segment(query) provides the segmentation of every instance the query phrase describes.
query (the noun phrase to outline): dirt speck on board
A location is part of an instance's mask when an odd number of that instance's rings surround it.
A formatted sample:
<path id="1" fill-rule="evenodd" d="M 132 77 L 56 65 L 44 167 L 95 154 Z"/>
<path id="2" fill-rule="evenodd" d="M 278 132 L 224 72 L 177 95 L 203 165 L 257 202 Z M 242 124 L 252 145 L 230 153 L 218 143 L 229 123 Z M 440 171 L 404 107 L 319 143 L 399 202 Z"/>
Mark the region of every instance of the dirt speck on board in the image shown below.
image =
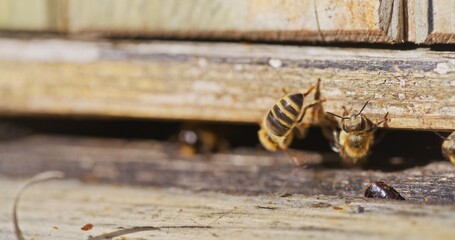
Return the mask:
<path id="1" fill-rule="evenodd" d="M 81 230 L 86 231 L 88 231 L 92 229 L 93 227 L 93 225 L 89 223 L 87 224 L 85 224 L 82 228 L 81 226 Z"/>

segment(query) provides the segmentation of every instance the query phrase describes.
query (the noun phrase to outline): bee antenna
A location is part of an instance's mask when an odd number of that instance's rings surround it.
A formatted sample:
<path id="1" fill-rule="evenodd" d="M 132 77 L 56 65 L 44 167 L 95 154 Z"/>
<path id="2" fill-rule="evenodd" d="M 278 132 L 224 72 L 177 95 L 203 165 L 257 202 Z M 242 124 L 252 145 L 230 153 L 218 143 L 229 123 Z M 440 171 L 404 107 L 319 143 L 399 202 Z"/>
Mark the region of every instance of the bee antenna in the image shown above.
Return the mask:
<path id="1" fill-rule="evenodd" d="M 347 117 L 343 117 L 339 115 L 329 112 L 326 112 L 326 113 L 334 116 L 344 120 L 345 119 L 350 119 Z"/>
<path id="2" fill-rule="evenodd" d="M 439 133 L 435 131 L 431 131 L 434 133 L 438 136 L 444 140 L 447 140 L 447 137 L 445 137 Z"/>
<path id="3" fill-rule="evenodd" d="M 356 116 L 359 116 L 365 108 L 370 101 L 371 100 L 367 100 L 365 104 L 363 106 L 359 112 Z"/>

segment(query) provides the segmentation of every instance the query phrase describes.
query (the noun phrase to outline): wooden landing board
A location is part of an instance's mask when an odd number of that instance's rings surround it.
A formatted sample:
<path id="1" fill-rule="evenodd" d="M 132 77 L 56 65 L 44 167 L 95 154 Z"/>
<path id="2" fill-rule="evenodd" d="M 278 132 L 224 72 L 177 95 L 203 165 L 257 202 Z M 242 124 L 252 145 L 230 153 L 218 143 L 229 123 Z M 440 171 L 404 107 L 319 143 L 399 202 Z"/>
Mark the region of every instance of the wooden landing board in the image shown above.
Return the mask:
<path id="1" fill-rule="evenodd" d="M 171 42 L 90 42 L 55 39 L 38 40 L 0 39 L 0 88 L 2 99 L 0 103 L 0 113 L 22 115 L 48 115 L 199 120 L 259 123 L 270 107 L 287 92 L 304 91 L 320 78 L 323 97 L 328 100 L 324 103 L 325 110 L 341 114 L 343 105 L 358 110 L 367 100 L 371 100 L 364 113 L 373 120 L 380 119 L 388 111 L 391 119 L 387 126 L 391 128 L 455 130 L 455 64 L 452 52 L 436 52 L 423 49 L 411 50 L 356 49 L 213 43 Z M 310 122 L 308 113 L 305 122 Z"/>
<path id="2" fill-rule="evenodd" d="M 367 200 L 362 198 L 344 198 L 324 196 L 295 195 L 283 198 L 268 194 L 257 196 L 240 196 L 211 192 L 189 191 L 168 188 L 138 187 L 111 185 L 85 184 L 71 180 L 62 180 L 35 185 L 25 192 L 19 204 L 19 217 L 20 225 L 27 239 L 43 240 L 62 239 L 87 239 L 89 235 L 97 235 L 117 230 L 137 226 L 159 226 L 160 230 L 137 233 L 125 236 L 132 240 L 149 239 L 336 239 L 454 239 L 455 209 L 453 205 L 435 206 L 405 202 Z M 8 239 L 14 239 L 13 230 L 10 216 L 13 199 L 23 181 L 0 177 L 0 184 L 2 191 L 0 198 L 0 235 Z M 81 227 L 89 223 L 94 227 L 88 231 L 82 231 Z"/>
<path id="3" fill-rule="evenodd" d="M 65 172 L 68 177 L 96 183 L 100 182 L 118 184 L 167 187 L 176 187 L 198 191 L 205 190 L 244 195 L 267 195 L 287 192 L 293 194 L 339 196 L 343 198 L 362 197 L 367 186 L 374 181 L 383 181 L 394 187 L 410 202 L 426 204 L 453 204 L 455 200 L 455 182 L 454 166 L 448 161 L 436 162 L 420 167 L 414 161 L 408 169 L 397 171 L 404 166 L 395 165 L 396 169 L 392 172 L 384 172 L 385 167 L 364 170 L 338 167 L 329 168 L 321 162 L 341 161 L 335 153 L 304 151 L 293 150 L 299 159 L 308 163 L 307 168 L 297 168 L 290 165 L 288 159 L 281 153 L 272 154 L 263 150 L 251 148 L 241 149 L 234 149 L 224 154 L 215 154 L 211 156 L 196 156 L 192 158 L 186 158 L 180 155 L 177 147 L 173 144 L 160 142 L 131 140 L 44 136 L 31 136 L 22 139 L 0 142 L 0 174 L 11 177 L 30 177 L 42 171 L 55 170 Z M 389 159 L 377 148 L 372 155 L 379 156 L 384 165 L 390 161 L 396 161 L 397 155 Z"/>
<path id="4" fill-rule="evenodd" d="M 341 0 L 292 0 L 288 1 L 240 0 L 225 1 L 221 0 L 132 0 L 128 1 L 122 0 L 103 1 L 99 0 L 76 0 L 54 1 L 40 0 L 34 1 L 33 8 L 28 5 L 28 1 L 20 0 L 1 0 L 0 5 L 0 29 L 6 30 L 51 31 L 68 34 L 92 34 L 104 36 L 143 37 L 188 38 L 244 40 L 294 41 L 345 42 L 369 42 L 394 43 L 403 41 L 403 0 L 366 1 L 358 0 L 345 1 Z"/>

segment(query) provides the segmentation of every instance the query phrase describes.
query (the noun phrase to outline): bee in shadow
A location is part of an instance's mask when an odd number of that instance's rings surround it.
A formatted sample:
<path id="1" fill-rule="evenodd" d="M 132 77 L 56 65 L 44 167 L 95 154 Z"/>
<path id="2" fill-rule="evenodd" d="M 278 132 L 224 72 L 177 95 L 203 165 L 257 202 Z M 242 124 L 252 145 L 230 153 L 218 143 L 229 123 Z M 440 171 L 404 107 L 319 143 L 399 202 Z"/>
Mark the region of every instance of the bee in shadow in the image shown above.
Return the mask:
<path id="1" fill-rule="evenodd" d="M 434 132 L 444 140 L 442 146 L 442 152 L 444 156 L 454 164 L 455 164 L 455 131 L 454 131 L 447 137 L 445 137 L 436 132 Z"/>
<path id="2" fill-rule="evenodd" d="M 370 152 L 371 148 L 375 141 L 375 132 L 379 125 L 389 120 L 388 117 L 388 113 L 386 113 L 382 120 L 374 123 L 362 113 L 369 102 L 368 100 L 363 106 L 360 111 L 352 110 L 354 111 L 349 111 L 345 108 L 342 116 L 329 112 L 326 113 L 341 119 L 341 129 L 333 132 L 334 140 L 333 150 L 339 153 L 344 162 L 348 165 L 357 165 L 363 163 L 366 159 Z"/>
<path id="3" fill-rule="evenodd" d="M 181 156 L 188 157 L 193 157 L 196 155 L 200 154 L 208 158 L 214 153 L 221 153 L 229 151 L 229 143 L 226 139 L 226 133 L 223 129 L 219 127 L 206 124 L 190 123 L 182 124 L 180 132 L 178 134 L 179 151 Z"/>

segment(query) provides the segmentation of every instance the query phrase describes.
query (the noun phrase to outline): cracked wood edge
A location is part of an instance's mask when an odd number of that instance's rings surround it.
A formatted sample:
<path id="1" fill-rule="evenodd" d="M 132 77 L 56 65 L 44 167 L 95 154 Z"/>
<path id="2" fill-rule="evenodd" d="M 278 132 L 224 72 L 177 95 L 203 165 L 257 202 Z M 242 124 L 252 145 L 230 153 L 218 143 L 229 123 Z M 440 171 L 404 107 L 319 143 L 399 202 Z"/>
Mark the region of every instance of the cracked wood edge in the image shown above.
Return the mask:
<path id="1" fill-rule="evenodd" d="M 304 90 L 321 77 L 322 96 L 328 100 L 324 104 L 325 110 L 340 114 L 342 106 L 360 108 L 369 98 L 371 102 L 363 112 L 373 120 L 381 118 L 388 111 L 392 122 L 387 123 L 389 128 L 455 130 L 455 64 L 452 52 L 435 52 L 422 49 L 401 51 L 397 50 L 280 46 L 241 44 L 174 42 L 89 42 L 55 39 L 34 40 L 12 39 L 0 39 L 0 91 L 3 99 L 0 103 L 0 112 L 4 114 L 23 115 L 54 115 L 100 117 L 118 117 L 197 120 L 258 123 L 271 105 L 284 95 L 283 90 L 290 92 Z M 309 113 L 305 122 L 311 122 Z"/>

